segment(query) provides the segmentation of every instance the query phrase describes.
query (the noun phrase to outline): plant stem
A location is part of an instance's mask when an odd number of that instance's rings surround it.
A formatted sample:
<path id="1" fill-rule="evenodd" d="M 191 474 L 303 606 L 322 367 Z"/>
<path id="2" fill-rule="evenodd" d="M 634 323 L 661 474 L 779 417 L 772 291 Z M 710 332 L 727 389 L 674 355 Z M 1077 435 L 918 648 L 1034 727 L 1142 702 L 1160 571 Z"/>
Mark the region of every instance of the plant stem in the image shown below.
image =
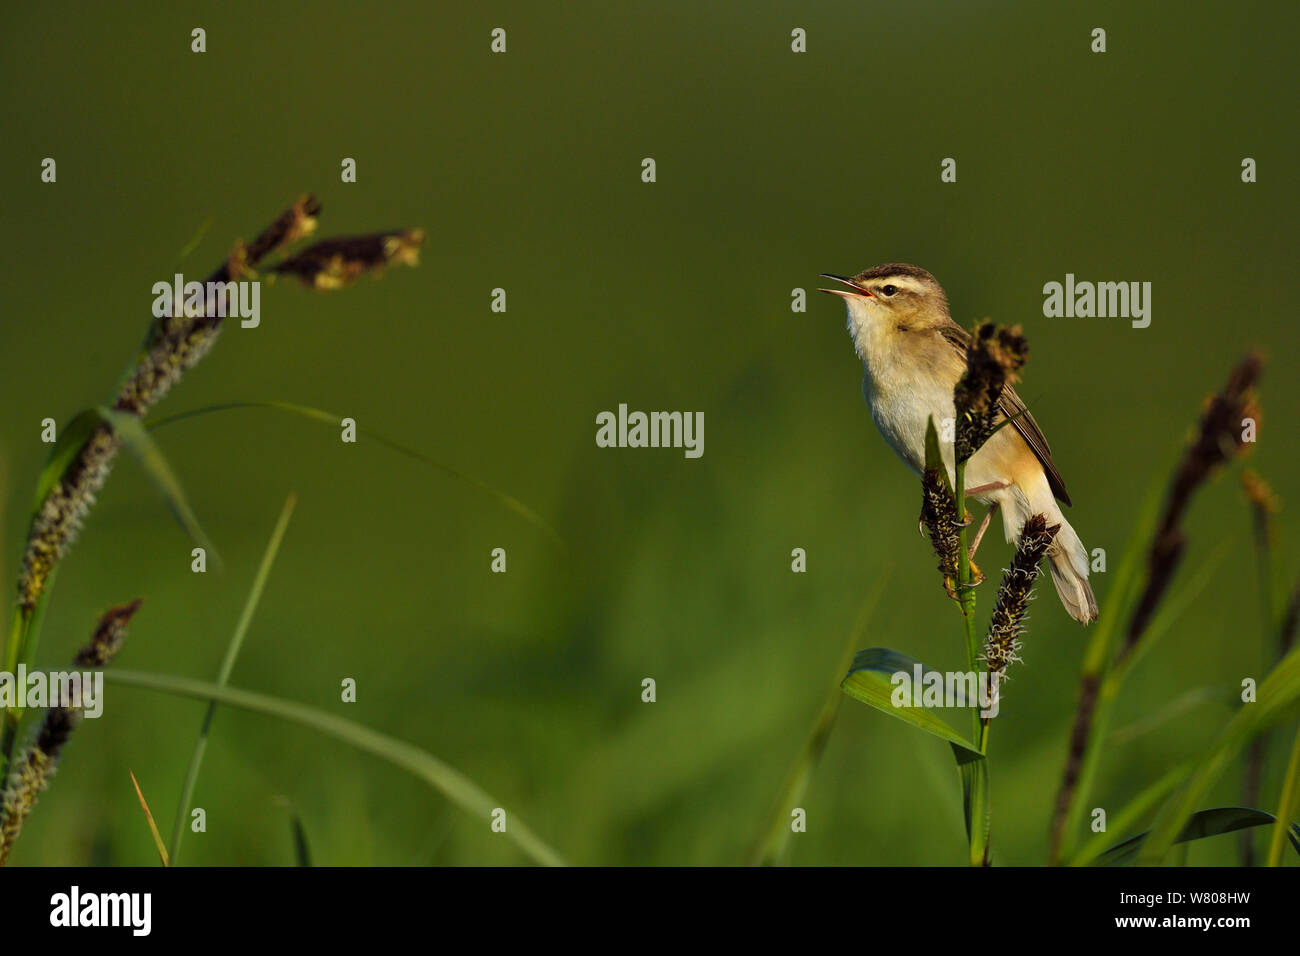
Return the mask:
<path id="1" fill-rule="evenodd" d="M 964 506 L 965 464 L 960 462 L 955 468 L 955 487 L 956 509 L 960 521 L 959 530 L 958 571 L 957 594 L 965 630 L 968 664 L 971 671 L 977 671 L 980 649 L 976 634 L 974 616 L 976 598 L 971 582 L 971 565 L 967 541 L 967 524 L 965 520 L 966 511 Z M 978 741 L 981 722 L 976 712 L 973 721 L 974 739 Z"/>
<path id="2" fill-rule="evenodd" d="M 965 503 L 965 462 L 958 462 L 955 467 L 954 493 L 959 524 L 958 577 L 957 586 L 958 602 L 964 623 L 969 671 L 978 675 L 981 646 L 975 630 L 976 597 L 972 581 L 970 556 L 967 549 L 967 528 Z M 987 865 L 989 857 L 990 833 L 988 814 L 988 777 L 986 763 L 979 773 L 974 774 L 973 785 L 977 792 L 969 795 L 968 806 L 969 861 L 972 866 Z M 972 711 L 973 740 L 977 745 L 981 755 L 986 752 L 988 721 L 982 718 L 977 705 Z M 985 759 L 982 755 L 979 759 L 982 764 Z"/>
<path id="3" fill-rule="evenodd" d="M 1275 630 L 1268 512 L 1262 507 L 1253 507 L 1253 529 L 1258 571 L 1264 655 L 1266 660 L 1271 656 Z M 1262 734 L 1250 743 L 1243 771 L 1242 806 L 1253 807 L 1257 805 L 1264 761 L 1268 746 L 1268 734 Z M 1241 866 L 1255 866 L 1254 834 L 1248 830 L 1242 830 L 1239 840 Z"/>
<path id="4" fill-rule="evenodd" d="M 1277 820 L 1271 835 L 1266 861 L 1269 867 L 1281 866 L 1284 847 L 1291 820 L 1300 804 L 1300 732 L 1297 732 L 1277 806 Z"/>
<path id="5" fill-rule="evenodd" d="M 19 663 L 30 666 L 34 661 L 36 642 L 39 638 L 44 618 L 45 601 L 43 596 L 34 609 L 25 610 L 20 606 L 15 608 L 11 629 L 10 640 L 5 649 L 5 672 L 16 675 Z M 12 707 L 5 710 L 2 731 L 0 735 L 0 784 L 6 780 L 17 740 L 17 735 L 23 712 L 22 708 Z M 53 582 L 55 571 L 50 571 L 49 582 Z"/>

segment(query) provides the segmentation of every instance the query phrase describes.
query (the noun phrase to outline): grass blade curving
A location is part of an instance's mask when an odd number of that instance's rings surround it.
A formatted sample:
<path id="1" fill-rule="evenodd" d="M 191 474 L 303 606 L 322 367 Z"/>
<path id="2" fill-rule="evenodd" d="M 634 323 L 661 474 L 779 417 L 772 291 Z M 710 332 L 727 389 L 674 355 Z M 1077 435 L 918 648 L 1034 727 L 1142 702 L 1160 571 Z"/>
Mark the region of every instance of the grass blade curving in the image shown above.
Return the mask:
<path id="1" fill-rule="evenodd" d="M 545 533 L 560 551 L 567 552 L 567 547 L 558 532 L 535 511 L 517 499 L 474 477 L 457 470 L 419 451 L 373 431 L 365 430 L 364 434 L 376 442 L 402 455 L 427 465 L 488 495 Z M 220 403 L 150 420 L 146 424 L 146 428 L 154 430 L 185 419 L 222 411 L 240 409 L 273 409 L 337 428 L 343 417 L 317 408 L 283 401 L 268 400 L 264 401 L 236 401 Z M 364 432 L 358 427 L 358 436 Z"/>
<path id="2" fill-rule="evenodd" d="M 499 802 L 458 771 L 436 757 L 413 745 L 313 707 L 255 692 L 170 675 L 118 670 L 104 673 L 106 682 L 163 692 L 226 705 L 290 721 L 328 735 L 404 769 L 427 783 L 472 815 L 490 822 L 494 809 L 501 807 Z M 533 861 L 546 866 L 565 866 L 561 856 L 512 813 L 508 815 L 507 836 Z"/>

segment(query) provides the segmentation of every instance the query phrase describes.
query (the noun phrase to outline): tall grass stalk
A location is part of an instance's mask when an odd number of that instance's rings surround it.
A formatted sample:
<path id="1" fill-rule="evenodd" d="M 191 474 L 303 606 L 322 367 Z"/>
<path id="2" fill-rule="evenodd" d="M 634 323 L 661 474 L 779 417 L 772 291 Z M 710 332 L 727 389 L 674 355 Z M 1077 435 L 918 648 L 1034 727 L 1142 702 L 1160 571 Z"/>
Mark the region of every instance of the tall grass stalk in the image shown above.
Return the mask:
<path id="1" fill-rule="evenodd" d="M 1291 753 L 1278 802 L 1277 821 L 1272 830 L 1266 860 L 1268 866 L 1272 867 L 1281 866 L 1284 847 L 1287 841 L 1288 825 L 1300 815 L 1300 730 L 1298 730 L 1294 740 Z"/>
<path id="2" fill-rule="evenodd" d="M 261 597 L 296 504 L 296 494 L 291 493 L 286 500 L 263 555 L 218 673 L 217 686 L 226 686 Z M 172 865 L 176 863 L 194 791 L 204 756 L 216 708 L 216 702 L 209 702 L 191 757 L 175 816 L 169 846 L 169 855 Z"/>
<path id="3" fill-rule="evenodd" d="M 1056 864 L 1066 859 L 1076 844 L 1083 814 L 1082 795 L 1089 793 L 1108 728 L 1111 707 L 1152 619 L 1166 596 L 1187 544 L 1180 524 L 1194 494 L 1215 471 L 1243 450 L 1242 419 L 1256 410 L 1254 388 L 1262 369 L 1262 359 L 1252 352 L 1232 370 L 1227 385 L 1207 403 L 1194 436 L 1181 458 L 1160 506 L 1158 492 L 1149 495 L 1112 585 L 1108 613 L 1102 616 L 1086 650 L 1080 678 L 1078 702 L 1049 837 L 1049 863 Z M 1139 584 L 1140 552 L 1150 540 L 1143 578 Z M 1118 622 L 1126 617 L 1128 622 L 1121 638 Z"/>
<path id="4" fill-rule="evenodd" d="M 1 657 L 11 672 L 17 664 L 34 662 L 45 604 L 60 562 L 69 550 L 94 503 L 124 440 L 138 450 L 148 447 L 138 423 L 213 346 L 223 325 L 223 315 L 194 315 L 179 301 L 170 313 L 151 322 L 142 347 L 118 383 L 115 396 L 106 408 L 85 410 L 65 425 L 40 479 L 20 568 L 14 611 Z M 321 241 L 266 267 L 266 272 L 287 274 L 320 289 L 336 288 L 390 264 L 414 264 L 425 233 L 420 229 Z M 313 197 L 304 195 L 248 244 L 239 242 L 208 278 L 206 283 L 227 283 L 255 274 L 272 258 L 313 233 L 321 204 Z M 7 707 L 0 736 L 0 778 L 7 772 L 22 715 L 20 707 Z M 184 517 L 188 509 L 170 497 L 174 512 Z M 159 476 L 156 460 L 150 473 Z M 197 524 L 185 520 L 188 531 Z"/>

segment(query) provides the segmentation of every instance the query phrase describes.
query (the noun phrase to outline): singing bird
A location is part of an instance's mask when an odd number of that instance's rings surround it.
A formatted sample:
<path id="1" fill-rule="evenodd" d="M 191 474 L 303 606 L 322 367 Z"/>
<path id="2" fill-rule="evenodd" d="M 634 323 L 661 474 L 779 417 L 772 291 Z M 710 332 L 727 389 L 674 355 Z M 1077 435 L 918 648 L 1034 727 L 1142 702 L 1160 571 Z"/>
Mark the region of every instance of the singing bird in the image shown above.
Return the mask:
<path id="1" fill-rule="evenodd" d="M 876 266 L 851 277 L 823 274 L 848 288 L 819 290 L 845 298 L 848 329 L 865 368 L 863 390 L 872 418 L 885 440 L 917 476 L 924 468 L 927 423 L 955 419 L 954 388 L 965 369 L 969 333 L 952 320 L 944 290 L 930 272 L 913 265 L 893 263 Z M 1060 527 L 1047 553 L 1054 586 L 1066 611 L 1084 625 L 1096 620 L 1098 609 L 1089 581 L 1088 552 L 1057 503 L 1072 504 L 1043 433 L 1013 388 L 1006 386 L 999 402 L 1000 419 L 1011 418 L 1011 427 L 1000 428 L 966 463 L 964 493 L 989 507 L 971 549 L 973 553 L 992 515 L 1000 508 L 1007 542 L 1017 541 L 1025 521 L 1036 512 Z M 954 452 L 952 442 L 945 442 L 942 450 L 951 478 Z"/>

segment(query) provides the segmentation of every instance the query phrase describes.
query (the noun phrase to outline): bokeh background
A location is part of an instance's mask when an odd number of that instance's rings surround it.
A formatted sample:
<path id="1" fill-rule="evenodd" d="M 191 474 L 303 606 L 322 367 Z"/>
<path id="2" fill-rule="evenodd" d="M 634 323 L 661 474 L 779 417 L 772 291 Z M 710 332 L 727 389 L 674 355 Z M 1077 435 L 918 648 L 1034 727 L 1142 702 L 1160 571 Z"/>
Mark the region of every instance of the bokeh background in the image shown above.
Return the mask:
<path id="1" fill-rule="evenodd" d="M 840 302 L 814 293 L 819 274 L 899 259 L 924 265 L 946 285 L 956 318 L 1023 322 L 1034 351 L 1023 388 L 1077 503 L 1069 516 L 1087 544 L 1118 559 L 1150 483 L 1168 470 L 1205 398 L 1249 345 L 1269 355 L 1260 441 L 1252 460 L 1281 496 L 1279 576 L 1297 527 L 1295 248 L 1294 4 L 722 3 L 222 4 L 11 7 L 0 40 L 3 303 L 0 343 L 3 578 L 13 580 L 34 484 L 46 454 L 38 425 L 105 400 L 148 325 L 152 283 L 179 270 L 201 276 L 307 189 L 323 199 L 320 236 L 420 225 L 429 231 L 421 265 L 333 294 L 264 287 L 260 329 L 232 328 L 159 409 L 164 414 L 230 400 L 285 399 L 356 417 L 363 439 L 344 446 L 332 429 L 267 411 L 234 411 L 173 424 L 157 436 L 226 565 L 192 575 L 189 544 L 135 461 L 123 455 L 54 591 L 38 663 L 62 668 L 109 604 L 145 597 L 118 666 L 213 679 L 275 518 L 290 490 L 301 499 L 231 683 L 327 709 L 420 745 L 465 772 L 578 864 L 730 864 L 745 860 L 824 699 L 865 594 L 890 575 L 863 644 L 897 647 L 943 670 L 965 665 L 959 624 L 916 527 L 918 488 L 872 427 Z M 521 863 L 514 846 L 404 772 L 299 726 L 220 709 L 195 801 L 207 811 L 208 833 L 185 838 L 183 863 L 290 864 L 289 799 L 321 864 Z M 1222 551 L 1213 583 L 1128 682 L 1115 727 L 1145 720 L 1200 687 L 1224 692 L 1107 749 L 1097 803 L 1113 809 L 1158 773 L 1206 747 L 1232 709 L 1226 694 L 1268 662 L 1245 501 L 1231 474 L 1196 499 L 1183 577 Z M 809 832 L 794 839 L 799 864 L 961 864 L 960 790 L 947 745 L 847 699 L 806 801 Z M 126 771 L 133 770 L 168 831 L 204 705 L 112 686 L 105 716 L 80 728 L 12 857 L 19 864 L 155 864 L 157 859 Z M 1046 591 L 991 745 L 993 836 L 998 863 L 1041 864 L 1085 638 Z M 705 412 L 705 455 L 595 447 L 595 413 L 618 406 Z M 1153 323 L 1042 317 L 1042 285 L 1070 272 L 1082 279 L 1152 281 Z M 490 497 L 365 439 L 366 428 L 397 439 L 527 502 L 560 531 L 568 554 Z M 1232 837 L 1196 845 L 1191 862 L 1233 862 Z M 1237 803 L 1238 774 L 1229 773 L 1214 802 Z M 489 53 L 491 28 L 507 29 L 508 54 Z M 488 573 L 494 547 L 507 548 L 508 574 Z M 338 182 L 343 157 L 358 160 L 358 183 Z M 980 558 L 996 569 L 1009 551 L 999 539 Z M 342 678 L 358 680 L 358 702 L 339 703 Z M 39 181 L 44 156 L 57 158 L 57 185 Z M 507 288 L 508 313 L 489 311 L 492 288 Z M 958 182 L 940 183 L 942 158 L 957 158 Z M 793 288 L 810 290 L 807 313 L 790 312 Z M 189 52 L 193 27 L 206 28 L 208 53 Z M 807 549 L 808 573 L 790 573 L 793 547 Z M 658 183 L 641 183 L 641 158 L 656 158 Z M 808 53 L 790 52 L 792 28 L 807 30 Z M 1240 182 L 1245 156 L 1258 160 L 1258 183 Z M 1109 33 L 1104 56 L 1088 50 L 1096 26 Z M 1277 759 L 1265 775 L 1265 802 L 1278 792 Z M 657 679 L 658 703 L 639 700 L 645 676 Z"/>

